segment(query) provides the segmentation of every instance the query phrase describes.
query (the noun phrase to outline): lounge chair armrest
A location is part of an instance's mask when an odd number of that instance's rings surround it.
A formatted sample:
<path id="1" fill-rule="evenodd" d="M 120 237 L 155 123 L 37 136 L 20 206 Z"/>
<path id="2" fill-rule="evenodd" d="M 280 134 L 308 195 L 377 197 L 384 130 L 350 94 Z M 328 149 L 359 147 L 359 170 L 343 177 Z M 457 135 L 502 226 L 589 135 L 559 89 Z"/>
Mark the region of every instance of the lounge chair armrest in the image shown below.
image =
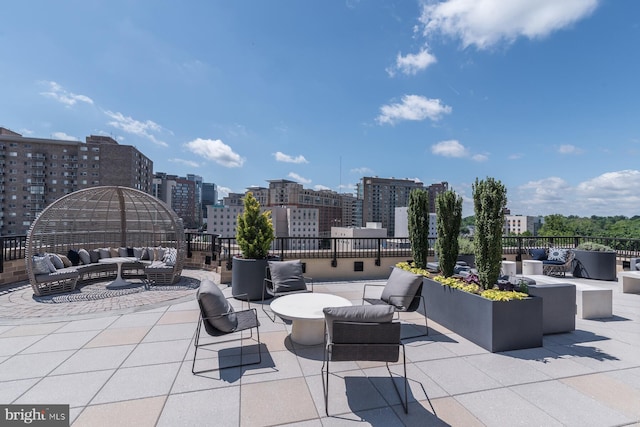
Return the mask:
<path id="1" fill-rule="evenodd" d="M 367 296 L 367 290 L 368 286 L 370 288 L 379 287 L 384 288 L 385 285 L 383 284 L 365 284 L 363 289 L 363 293 L 362 300 L 364 303 L 364 300 Z M 381 295 L 376 295 L 376 298 L 379 298 L 380 296 Z"/>

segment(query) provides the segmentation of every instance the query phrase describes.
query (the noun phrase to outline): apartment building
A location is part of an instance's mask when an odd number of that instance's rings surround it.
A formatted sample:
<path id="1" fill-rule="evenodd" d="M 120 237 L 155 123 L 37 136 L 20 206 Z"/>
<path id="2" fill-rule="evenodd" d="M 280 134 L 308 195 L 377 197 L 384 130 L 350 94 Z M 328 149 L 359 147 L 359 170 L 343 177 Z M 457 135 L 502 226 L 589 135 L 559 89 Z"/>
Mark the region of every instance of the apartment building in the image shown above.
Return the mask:
<path id="1" fill-rule="evenodd" d="M 18 133 L 0 127 L 0 235 L 17 235 L 26 234 L 32 222 L 43 209 L 58 198 L 77 190 L 95 186 L 114 185 L 134 188 L 148 193 L 152 191 L 153 162 L 134 147 L 120 144 L 109 136 L 91 135 L 86 138 L 86 142 L 25 137 Z"/>
<path id="2" fill-rule="evenodd" d="M 509 215 L 505 215 L 505 234 L 521 234 L 528 231 L 532 235 L 537 235 L 538 231 L 542 225 L 542 218 L 539 216 L 513 215 L 507 214 Z"/>
<path id="3" fill-rule="evenodd" d="M 408 207 L 409 193 L 415 189 L 423 189 L 423 183 L 408 179 L 383 178 L 375 177 L 363 177 L 357 187 L 357 197 L 362 200 L 362 223 L 375 222 L 381 223 L 383 228 L 386 228 L 390 237 L 395 236 L 395 207 Z"/>
<path id="4" fill-rule="evenodd" d="M 189 177 L 180 177 L 176 175 L 170 175 L 163 172 L 159 172 L 154 175 L 152 194 L 172 208 L 183 221 L 185 228 L 192 229 L 198 229 L 202 224 L 201 205 L 198 201 L 198 180 L 192 175 L 190 180 Z"/>

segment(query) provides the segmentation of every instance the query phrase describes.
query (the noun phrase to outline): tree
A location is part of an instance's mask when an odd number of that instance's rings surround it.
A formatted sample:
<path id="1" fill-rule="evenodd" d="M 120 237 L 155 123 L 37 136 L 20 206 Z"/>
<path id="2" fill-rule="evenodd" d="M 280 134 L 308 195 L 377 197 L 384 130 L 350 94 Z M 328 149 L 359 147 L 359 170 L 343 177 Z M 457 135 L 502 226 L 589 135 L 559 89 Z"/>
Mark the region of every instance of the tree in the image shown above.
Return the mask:
<path id="1" fill-rule="evenodd" d="M 271 244 L 275 237 L 271 217 L 271 212 L 267 211 L 260 213 L 260 204 L 250 191 L 244 196 L 244 211 L 238 215 L 237 222 L 236 240 L 244 258 L 251 259 L 262 259 L 267 257 Z"/>
<path id="2" fill-rule="evenodd" d="M 415 189 L 410 192 L 409 196 L 407 213 L 408 217 L 408 225 L 409 239 L 411 244 L 412 256 L 417 268 L 426 269 L 429 244 L 428 238 L 429 230 L 429 198 L 428 191 L 423 189 Z"/>
<path id="3" fill-rule="evenodd" d="M 475 216 L 475 235 L 474 239 L 475 259 L 480 285 L 485 289 L 492 289 L 497 282 L 500 274 L 502 255 L 502 237 L 504 226 L 504 211 L 507 201 L 506 188 L 499 180 L 489 177 L 481 181 L 477 179 L 472 186 Z"/>
<path id="4" fill-rule="evenodd" d="M 462 215 L 462 197 L 457 195 L 454 191 L 448 190 L 437 195 L 436 199 L 437 225 L 437 235 L 438 261 L 440 270 L 443 276 L 448 277 L 453 275 L 458 256 L 459 249 L 458 240 Z"/>

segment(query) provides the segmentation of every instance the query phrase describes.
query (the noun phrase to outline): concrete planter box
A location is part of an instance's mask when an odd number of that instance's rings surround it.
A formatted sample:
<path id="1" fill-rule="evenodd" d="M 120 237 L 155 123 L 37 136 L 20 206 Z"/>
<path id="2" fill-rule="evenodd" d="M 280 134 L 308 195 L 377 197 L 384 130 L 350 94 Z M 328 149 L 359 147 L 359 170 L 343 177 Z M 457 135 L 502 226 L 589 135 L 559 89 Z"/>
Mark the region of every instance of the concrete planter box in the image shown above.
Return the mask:
<path id="1" fill-rule="evenodd" d="M 264 289 L 264 283 L 265 271 L 268 264 L 268 259 L 246 259 L 237 257 L 233 257 L 232 262 L 232 295 L 237 295 L 246 294 L 246 297 L 242 297 L 237 299 L 254 301 L 255 300 L 262 300 Z"/>
<path id="2" fill-rule="evenodd" d="M 543 334 L 542 298 L 533 297 L 523 300 L 518 300 L 503 302 L 492 301 L 479 296 L 445 286 L 433 280 L 425 278 L 423 286 L 423 295 L 425 299 L 428 318 L 434 321 L 491 352 L 496 352 L 529 348 L 541 347 Z"/>
<path id="3" fill-rule="evenodd" d="M 617 279 L 616 256 L 616 252 L 574 250 L 575 258 L 574 257 L 573 276 L 583 278 L 598 280 L 606 280 L 613 281 Z"/>

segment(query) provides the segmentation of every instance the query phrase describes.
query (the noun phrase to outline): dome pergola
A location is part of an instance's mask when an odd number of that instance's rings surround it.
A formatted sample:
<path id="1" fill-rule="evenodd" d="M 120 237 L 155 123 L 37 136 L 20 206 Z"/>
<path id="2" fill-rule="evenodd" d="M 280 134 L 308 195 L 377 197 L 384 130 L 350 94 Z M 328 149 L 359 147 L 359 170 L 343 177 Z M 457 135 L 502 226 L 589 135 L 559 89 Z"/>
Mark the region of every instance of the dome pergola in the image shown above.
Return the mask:
<path id="1" fill-rule="evenodd" d="M 44 209 L 32 224 L 28 232 L 26 246 L 27 271 L 29 272 L 30 261 L 35 254 L 50 253 L 66 254 L 70 249 L 75 250 L 83 248 L 88 250 L 107 247 L 176 247 L 179 258 L 184 259 L 186 245 L 182 221 L 171 208 L 154 196 L 132 188 L 116 186 L 102 186 L 79 190 L 62 197 Z"/>

